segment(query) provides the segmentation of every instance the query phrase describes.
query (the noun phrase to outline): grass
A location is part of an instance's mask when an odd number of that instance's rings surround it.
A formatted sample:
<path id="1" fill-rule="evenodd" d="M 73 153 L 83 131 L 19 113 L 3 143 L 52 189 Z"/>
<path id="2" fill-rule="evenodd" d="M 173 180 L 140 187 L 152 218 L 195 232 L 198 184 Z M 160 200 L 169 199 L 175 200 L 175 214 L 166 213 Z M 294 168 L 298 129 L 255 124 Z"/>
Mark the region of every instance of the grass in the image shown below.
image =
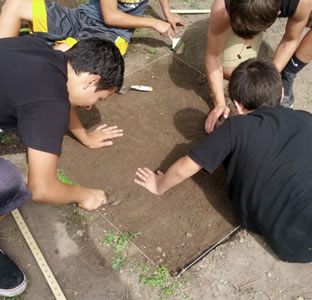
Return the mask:
<path id="1" fill-rule="evenodd" d="M 75 183 L 67 177 L 62 169 L 58 168 L 56 171 L 56 177 L 63 183 L 69 185 L 78 185 L 78 186 L 80 185 Z"/>
<path id="2" fill-rule="evenodd" d="M 177 287 L 177 282 L 173 281 L 171 277 L 170 276 L 168 269 L 164 266 L 162 265 L 158 265 L 154 273 L 150 276 L 142 275 L 140 281 L 144 286 L 149 287 L 160 287 L 161 289 L 161 294 L 164 296 L 172 296 L 175 294 Z"/>
<path id="3" fill-rule="evenodd" d="M 153 55 L 158 55 L 159 54 L 159 50 L 158 50 L 154 48 L 148 47 L 150 48 L 145 47 L 147 48 L 144 48 L 145 52 Z"/>
<path id="4" fill-rule="evenodd" d="M 70 216 L 70 219 L 72 223 L 78 225 L 82 225 L 84 229 L 88 224 L 89 222 L 89 218 L 87 216 L 81 215 L 79 212 L 81 211 L 75 206 L 73 206 L 73 209 Z"/>
<path id="5" fill-rule="evenodd" d="M 81 4 L 89 4 L 89 0 L 76 0 L 76 2 L 77 6 Z"/>
<path id="6" fill-rule="evenodd" d="M 2 144 L 6 144 L 12 140 L 12 137 L 10 135 L 4 134 L 0 134 L 0 141 Z"/>
<path id="7" fill-rule="evenodd" d="M 136 239 L 141 233 L 139 232 L 134 233 L 126 232 L 123 233 L 119 235 L 111 232 L 107 232 L 105 236 L 104 243 L 109 245 L 113 247 L 113 252 L 115 255 L 112 259 L 112 266 L 113 270 L 118 271 L 122 265 L 124 265 L 126 262 L 125 256 L 125 252 L 128 246 L 130 240 Z"/>

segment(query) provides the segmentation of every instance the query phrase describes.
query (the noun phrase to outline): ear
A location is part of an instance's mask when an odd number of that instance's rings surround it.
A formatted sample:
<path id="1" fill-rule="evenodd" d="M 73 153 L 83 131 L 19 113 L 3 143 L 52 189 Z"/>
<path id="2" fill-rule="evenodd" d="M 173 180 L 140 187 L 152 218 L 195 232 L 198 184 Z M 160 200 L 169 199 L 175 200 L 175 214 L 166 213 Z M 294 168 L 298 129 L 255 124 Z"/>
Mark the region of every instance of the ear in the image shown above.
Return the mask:
<path id="1" fill-rule="evenodd" d="M 281 10 L 278 11 L 278 17 L 281 13 Z"/>
<path id="2" fill-rule="evenodd" d="M 246 114 L 247 112 L 246 113 L 246 108 L 240 103 L 235 100 L 234 99 L 234 103 L 237 109 L 238 113 L 238 114 L 243 115 L 241 114 Z"/>
<path id="3" fill-rule="evenodd" d="M 85 88 L 87 88 L 92 87 L 92 88 L 96 87 L 97 84 L 100 79 L 100 76 L 95 74 L 89 74 L 86 79 L 85 84 Z"/>
<path id="4" fill-rule="evenodd" d="M 284 95 L 284 88 L 282 86 L 282 93 L 280 103 L 283 101 Z"/>

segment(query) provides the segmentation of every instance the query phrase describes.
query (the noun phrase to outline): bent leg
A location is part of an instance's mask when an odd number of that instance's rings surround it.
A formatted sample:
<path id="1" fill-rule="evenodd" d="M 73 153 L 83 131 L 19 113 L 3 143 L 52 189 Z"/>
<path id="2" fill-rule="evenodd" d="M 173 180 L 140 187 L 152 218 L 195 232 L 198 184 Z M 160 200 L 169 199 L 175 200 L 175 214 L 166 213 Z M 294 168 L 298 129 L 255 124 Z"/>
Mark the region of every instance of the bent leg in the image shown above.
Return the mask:
<path id="1" fill-rule="evenodd" d="M 11 37 L 19 36 L 19 32 L 21 25 L 22 20 L 28 21 L 32 21 L 32 0 L 6 0 L 1 10 L 0 19 L 0 38 Z"/>
<path id="2" fill-rule="evenodd" d="M 301 60 L 302 62 L 307 63 L 311 61 L 312 59 L 312 30 L 310 29 L 309 31 L 304 37 L 301 41 L 298 48 L 297 47 L 296 54 L 297 58 Z"/>
<path id="3" fill-rule="evenodd" d="M 0 158 L 0 220 L 4 219 L 4 216 L 8 214 L 15 209 L 22 205 L 31 198 L 31 193 L 28 189 L 20 172 L 17 167 L 8 161 Z"/>

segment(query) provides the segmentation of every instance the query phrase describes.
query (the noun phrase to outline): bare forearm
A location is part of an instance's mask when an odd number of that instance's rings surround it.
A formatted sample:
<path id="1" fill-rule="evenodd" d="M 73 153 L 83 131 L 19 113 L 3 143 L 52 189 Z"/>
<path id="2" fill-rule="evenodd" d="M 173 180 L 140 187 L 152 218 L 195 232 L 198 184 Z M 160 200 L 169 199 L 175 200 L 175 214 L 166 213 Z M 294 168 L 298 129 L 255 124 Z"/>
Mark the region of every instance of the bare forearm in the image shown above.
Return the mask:
<path id="1" fill-rule="evenodd" d="M 169 1 L 167 0 L 159 0 L 163 13 L 166 19 L 168 19 L 168 17 L 170 14 L 170 10 Z"/>
<path id="2" fill-rule="evenodd" d="M 206 70 L 208 85 L 211 91 L 213 99 L 214 105 L 225 105 L 224 89 L 223 82 L 223 72 L 221 62 L 219 58 L 209 57 L 210 56 L 206 57 Z"/>
<path id="3" fill-rule="evenodd" d="M 104 17 L 104 22 L 108 25 L 115 27 L 126 28 L 154 28 L 157 21 L 156 19 L 149 17 L 132 16 L 116 9 L 113 13 L 108 13 L 103 15 Z"/>
<path id="4" fill-rule="evenodd" d="M 83 144 L 86 145 L 87 138 L 87 134 L 81 122 L 75 109 L 75 108 L 72 107 L 71 109 L 70 116 L 70 122 L 69 129 L 74 136 Z"/>
<path id="5" fill-rule="evenodd" d="M 72 186 L 64 184 L 55 178 L 52 182 L 47 183 L 38 181 L 35 182 L 29 179 L 28 186 L 32 193 L 32 200 L 42 202 L 53 204 L 59 204 L 78 203 L 82 202 L 86 197 L 89 189 L 79 186 Z"/>
<path id="6" fill-rule="evenodd" d="M 299 43 L 299 39 L 288 41 L 284 39 L 283 39 L 277 49 L 274 55 L 273 60 L 274 63 L 279 71 L 282 71 L 285 66 L 295 52 L 297 48 Z"/>
<path id="7" fill-rule="evenodd" d="M 159 181 L 157 185 L 158 191 L 160 195 L 164 193 L 173 187 L 179 184 L 196 173 L 202 168 L 198 165 L 192 160 L 191 160 L 189 156 L 184 156 L 173 164 L 162 177 L 159 178 Z"/>

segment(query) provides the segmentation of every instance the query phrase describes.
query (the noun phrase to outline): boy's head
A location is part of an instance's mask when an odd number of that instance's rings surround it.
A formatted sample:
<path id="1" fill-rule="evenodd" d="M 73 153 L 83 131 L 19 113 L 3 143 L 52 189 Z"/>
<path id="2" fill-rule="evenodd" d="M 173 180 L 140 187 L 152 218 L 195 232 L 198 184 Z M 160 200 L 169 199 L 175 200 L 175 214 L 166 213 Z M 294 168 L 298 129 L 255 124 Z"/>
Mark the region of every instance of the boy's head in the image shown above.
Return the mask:
<path id="1" fill-rule="evenodd" d="M 240 104 L 246 109 L 250 111 L 262 107 L 273 107 L 279 105 L 282 97 L 282 83 L 280 74 L 274 64 L 268 60 L 258 59 L 249 59 L 238 66 L 233 72 L 231 76 L 228 89 L 231 100 L 235 101 Z"/>
<path id="2" fill-rule="evenodd" d="M 65 53 L 68 58 L 69 68 L 67 85 L 71 104 L 82 106 L 90 106 L 95 104 L 96 100 L 104 99 L 123 86 L 124 74 L 124 60 L 115 44 L 110 41 L 97 38 L 91 38 L 89 39 L 81 40 Z"/>
<path id="3" fill-rule="evenodd" d="M 273 24 L 277 17 L 280 9 L 280 0 L 231 0 L 229 4 L 228 12 L 229 14 L 231 26 L 235 34 L 244 39 L 251 39 L 255 36 L 261 32 L 265 30 Z"/>

